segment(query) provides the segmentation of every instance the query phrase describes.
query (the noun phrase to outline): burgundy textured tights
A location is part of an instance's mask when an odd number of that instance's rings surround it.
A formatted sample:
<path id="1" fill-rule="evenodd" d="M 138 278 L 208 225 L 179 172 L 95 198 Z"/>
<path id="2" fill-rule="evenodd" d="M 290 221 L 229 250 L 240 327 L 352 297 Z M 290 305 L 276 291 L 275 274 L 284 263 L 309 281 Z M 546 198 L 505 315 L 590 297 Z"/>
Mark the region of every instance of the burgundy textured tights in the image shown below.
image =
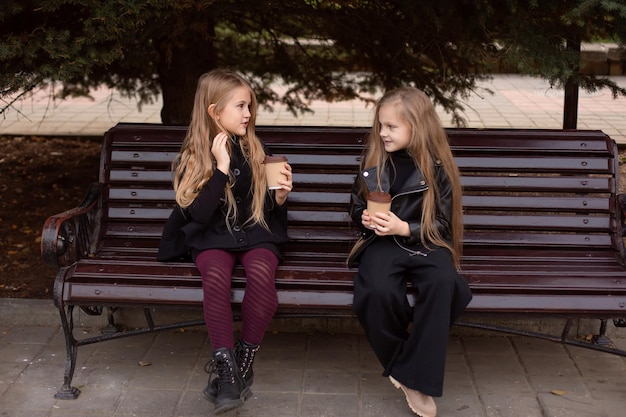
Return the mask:
<path id="1" fill-rule="evenodd" d="M 232 252 L 216 249 L 212 249 L 201 252 L 196 259 L 196 265 L 201 274 L 204 298 L 204 317 L 209 337 L 213 350 L 224 347 L 232 349 L 234 345 L 233 326 L 233 314 L 231 306 L 231 278 L 233 269 L 237 260 L 243 265 L 246 275 L 246 286 L 242 306 L 242 339 L 248 343 L 256 345 L 261 343 L 265 332 L 276 311 L 278 303 L 275 285 L 275 272 L 278 265 L 278 260 L 275 254 L 268 249 L 261 248 L 243 252 Z"/>

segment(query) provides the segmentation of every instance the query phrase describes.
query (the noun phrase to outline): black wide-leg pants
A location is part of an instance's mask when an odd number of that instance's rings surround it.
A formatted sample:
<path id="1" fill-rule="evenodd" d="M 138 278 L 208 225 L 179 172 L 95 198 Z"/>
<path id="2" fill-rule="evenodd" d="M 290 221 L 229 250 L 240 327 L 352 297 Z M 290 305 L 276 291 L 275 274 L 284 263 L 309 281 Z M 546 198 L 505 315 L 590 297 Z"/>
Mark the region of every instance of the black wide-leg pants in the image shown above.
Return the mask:
<path id="1" fill-rule="evenodd" d="M 421 254 L 413 255 L 398 246 L 392 238 L 377 238 L 364 251 L 360 257 L 359 271 L 355 277 L 353 308 L 377 357 L 384 368 L 383 376 L 392 376 L 404 385 L 428 395 L 438 397 L 442 395 L 446 355 L 450 328 L 463 311 L 471 299 L 471 291 L 465 279 L 459 275 L 454 266 L 450 252 L 442 248 L 421 249 Z M 406 284 L 408 280 L 417 290 L 415 304 L 412 308 L 407 299 Z"/>

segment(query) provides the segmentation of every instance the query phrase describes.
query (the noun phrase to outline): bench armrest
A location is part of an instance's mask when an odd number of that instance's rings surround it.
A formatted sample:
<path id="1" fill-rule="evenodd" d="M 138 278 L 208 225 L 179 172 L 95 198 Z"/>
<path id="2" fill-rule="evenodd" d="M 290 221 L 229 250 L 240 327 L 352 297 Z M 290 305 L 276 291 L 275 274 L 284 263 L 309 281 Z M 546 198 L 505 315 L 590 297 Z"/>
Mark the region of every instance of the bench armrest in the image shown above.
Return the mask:
<path id="1" fill-rule="evenodd" d="M 44 224 L 41 239 L 41 254 L 45 263 L 52 266 L 60 267 L 69 265 L 93 252 L 99 230 L 99 212 L 101 188 L 99 183 L 91 183 L 85 197 L 81 203 L 74 208 L 59 214 L 49 217 Z"/>

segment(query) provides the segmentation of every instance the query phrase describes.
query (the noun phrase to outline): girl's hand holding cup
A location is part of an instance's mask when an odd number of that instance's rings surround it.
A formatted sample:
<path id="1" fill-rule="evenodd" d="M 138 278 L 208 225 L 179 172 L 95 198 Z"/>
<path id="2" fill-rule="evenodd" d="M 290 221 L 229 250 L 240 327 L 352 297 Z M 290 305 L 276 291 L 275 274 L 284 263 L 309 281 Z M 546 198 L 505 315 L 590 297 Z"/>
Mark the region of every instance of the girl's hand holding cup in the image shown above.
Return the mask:
<path id="1" fill-rule="evenodd" d="M 383 236 L 398 235 L 401 236 L 410 236 L 410 229 L 409 224 L 396 216 L 391 210 L 391 195 L 385 192 L 371 192 L 367 198 L 367 209 L 363 211 L 362 218 L 363 224 L 373 230 L 377 236 Z"/>
<path id="2" fill-rule="evenodd" d="M 292 178 L 292 171 L 291 167 L 287 162 L 287 158 L 283 156 L 266 156 L 264 162 L 266 173 L 266 177 L 269 189 L 275 190 L 275 197 L 276 201 L 279 205 L 283 205 L 285 202 L 289 193 L 293 189 Z"/>
<path id="3" fill-rule="evenodd" d="M 364 225 L 374 230 L 379 226 L 376 220 L 376 213 L 383 213 L 384 215 L 388 215 L 390 211 L 391 207 L 391 196 L 389 193 L 378 191 L 373 191 L 368 194 L 367 199 L 367 215 L 368 219 L 362 218 Z M 365 216 L 365 210 L 364 213 Z"/>

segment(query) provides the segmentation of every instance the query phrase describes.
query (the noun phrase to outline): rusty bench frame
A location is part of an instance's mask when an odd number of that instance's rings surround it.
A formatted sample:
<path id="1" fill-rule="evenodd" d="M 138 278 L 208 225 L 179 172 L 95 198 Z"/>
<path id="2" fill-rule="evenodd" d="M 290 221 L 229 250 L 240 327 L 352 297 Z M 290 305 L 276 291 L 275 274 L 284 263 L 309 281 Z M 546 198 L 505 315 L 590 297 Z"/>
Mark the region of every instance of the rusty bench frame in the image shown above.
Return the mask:
<path id="1" fill-rule="evenodd" d="M 615 326 L 624 326 L 626 314 L 625 219 L 626 198 L 620 194 L 617 144 L 600 131 L 473 129 L 448 129 L 451 145 L 462 174 L 466 230 L 463 268 L 475 295 L 459 325 L 540 338 L 626 356 L 626 351 L 615 348 L 605 336 L 607 321 L 613 319 Z M 202 325 L 203 319 L 171 323 L 155 323 L 151 309 L 161 307 L 197 307 L 202 305 L 201 284 L 191 262 L 158 263 L 154 258 L 159 233 L 173 201 L 169 163 L 179 148 L 186 128 L 147 124 L 119 124 L 106 133 L 102 150 L 99 182 L 92 184 L 80 206 L 47 219 L 42 232 L 42 257 L 46 263 L 59 267 L 52 293 L 66 338 L 67 356 L 63 387 L 54 396 L 64 399 L 75 399 L 81 391 L 71 386 L 79 346 L 162 330 Z M 287 154 L 294 169 L 295 191 L 290 195 L 289 234 L 291 239 L 277 277 L 279 308 L 276 317 L 351 317 L 352 277 L 355 271 L 343 266 L 345 255 L 358 233 L 347 216 L 348 192 L 356 173 L 367 128 L 312 127 L 258 127 L 257 132 L 275 154 Z M 501 314 L 530 314 L 535 317 L 561 317 L 566 321 L 559 335 L 472 320 L 472 313 Z M 106 309 L 109 324 L 99 336 L 76 338 L 73 319 L 75 306 L 92 315 L 101 315 Z M 117 309 L 134 306 L 144 310 L 146 323 L 144 328 L 121 330 L 114 320 Z M 600 320 L 599 332 L 591 341 L 569 336 L 575 319 L 591 318 Z M 233 280 L 233 304 L 241 302 L 245 278 L 242 270 L 237 268 Z M 528 275 L 515 281 L 515 273 Z"/>

